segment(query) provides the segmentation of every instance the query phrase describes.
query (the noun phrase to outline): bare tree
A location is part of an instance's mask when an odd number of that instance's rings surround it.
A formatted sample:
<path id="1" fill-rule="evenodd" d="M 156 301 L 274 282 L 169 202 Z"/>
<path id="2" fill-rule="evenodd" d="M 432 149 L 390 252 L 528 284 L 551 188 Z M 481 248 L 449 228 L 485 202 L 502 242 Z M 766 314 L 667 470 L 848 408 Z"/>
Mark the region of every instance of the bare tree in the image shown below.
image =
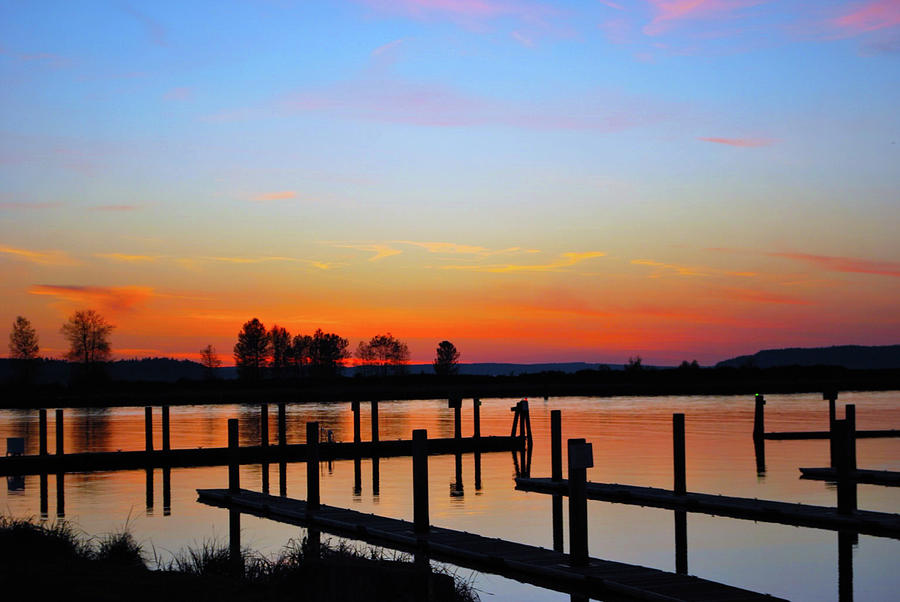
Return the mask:
<path id="1" fill-rule="evenodd" d="M 22 316 L 18 316 L 13 323 L 9 338 L 9 358 L 19 360 L 34 360 L 38 358 L 39 348 L 38 337 L 36 332 L 28 319 Z"/>
<path id="2" fill-rule="evenodd" d="M 66 355 L 68 360 L 81 363 L 89 370 L 99 363 L 107 361 L 111 354 L 109 337 L 115 326 L 109 323 L 95 310 L 90 309 L 76 311 L 61 328 L 61 332 L 69 343 L 70 348 Z"/>
<path id="3" fill-rule="evenodd" d="M 356 354 L 361 363 L 363 371 L 367 374 L 376 374 L 382 376 L 389 374 L 403 374 L 406 370 L 410 355 L 407 345 L 388 333 L 384 335 L 376 335 L 369 342 L 359 342 Z"/>
<path id="4" fill-rule="evenodd" d="M 244 324 L 238 335 L 238 341 L 234 347 L 234 355 L 239 377 L 250 380 L 260 380 L 267 365 L 271 354 L 271 339 L 264 326 L 256 317 Z"/>
<path id="5" fill-rule="evenodd" d="M 210 344 L 200 351 L 201 357 L 201 363 L 205 369 L 206 378 L 210 380 L 214 379 L 216 376 L 216 371 L 223 363 L 219 357 L 214 346 Z"/>
<path id="6" fill-rule="evenodd" d="M 460 354 L 454 344 L 446 340 L 440 342 L 436 350 L 436 356 L 433 362 L 433 366 L 436 374 L 441 375 L 452 375 L 458 373 Z"/>

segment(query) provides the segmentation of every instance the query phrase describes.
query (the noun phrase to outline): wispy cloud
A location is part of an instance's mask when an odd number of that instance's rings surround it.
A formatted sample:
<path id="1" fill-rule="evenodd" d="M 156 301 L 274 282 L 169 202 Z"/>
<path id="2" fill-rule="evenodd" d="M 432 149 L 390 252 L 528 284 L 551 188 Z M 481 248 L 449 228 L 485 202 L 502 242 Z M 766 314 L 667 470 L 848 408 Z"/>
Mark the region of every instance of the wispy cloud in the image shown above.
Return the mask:
<path id="1" fill-rule="evenodd" d="M 743 271 L 729 271 L 706 267 L 701 267 L 666 263 L 650 260 L 637 259 L 629 261 L 631 264 L 651 267 L 655 269 L 650 278 L 660 277 L 666 271 L 674 272 L 679 275 L 684 276 L 703 276 L 723 275 L 743 277 L 753 277 L 757 275 L 755 272 Z"/>
<path id="2" fill-rule="evenodd" d="M 556 261 L 544 264 L 503 264 L 475 265 L 454 265 L 442 266 L 441 269 L 496 273 L 523 272 L 543 272 L 560 271 L 592 258 L 602 257 L 607 254 L 603 252 L 591 251 L 593 252 L 572 252 L 562 253 Z"/>
<path id="3" fill-rule="evenodd" d="M 213 262 L 237 264 L 245 265 L 267 263 L 299 263 L 309 265 L 318 269 L 324 270 L 333 269 L 338 264 L 286 256 L 259 256 L 255 257 L 239 256 L 204 256 L 193 258 L 183 258 L 176 261 L 183 262 Z"/>
<path id="4" fill-rule="evenodd" d="M 767 138 L 735 138 L 713 137 L 699 137 L 698 140 L 718 144 L 739 147 L 759 147 L 770 146 L 775 141 Z"/>
<path id="5" fill-rule="evenodd" d="M 113 212 L 126 212 L 139 210 L 141 208 L 139 205 L 125 204 L 112 204 L 108 205 L 100 205 L 89 208 L 94 211 Z"/>
<path id="6" fill-rule="evenodd" d="M 72 304 L 91 306 L 97 306 L 105 310 L 116 312 L 132 310 L 138 305 L 155 296 L 153 288 L 137 286 L 117 287 L 83 286 L 75 285 L 34 285 L 28 291 L 31 295 L 50 296 Z"/>
<path id="7" fill-rule="evenodd" d="M 878 275 L 894 277 L 900 277 L 900 262 L 894 261 L 880 261 L 849 257 L 816 255 L 812 254 L 788 252 L 779 252 L 775 253 L 765 253 L 766 256 L 789 259 L 810 264 L 829 271 Z"/>
<path id="8" fill-rule="evenodd" d="M 255 202 L 261 202 L 296 199 L 298 193 L 293 190 L 285 190 L 275 192 L 261 193 L 251 198 L 251 200 Z"/>
<path id="9" fill-rule="evenodd" d="M 742 301 L 755 303 L 788 305 L 812 305 L 812 302 L 801 298 L 764 291 L 748 289 L 734 288 L 727 288 L 718 292 L 719 296 L 736 301 Z"/>
<path id="10" fill-rule="evenodd" d="M 346 248 L 374 254 L 367 260 L 373 262 L 378 261 L 388 257 L 401 254 L 402 251 L 385 244 L 355 244 L 338 243 L 331 245 L 337 248 Z"/>
<path id="11" fill-rule="evenodd" d="M 165 27 L 160 23 L 143 12 L 128 4 L 124 4 L 122 8 L 127 13 L 139 22 L 144 29 L 149 39 L 154 45 L 161 46 L 167 46 L 167 32 Z"/>
<path id="12" fill-rule="evenodd" d="M 125 263 L 143 263 L 154 262 L 161 258 L 160 256 L 154 255 L 126 254 L 120 253 L 99 253 L 94 256 L 116 262 Z"/>
<path id="13" fill-rule="evenodd" d="M 837 29 L 844 35 L 855 35 L 893 27 L 900 25 L 900 0 L 873 0 L 868 2 L 856 3 L 850 10 L 831 20 L 830 24 Z"/>
<path id="14" fill-rule="evenodd" d="M 62 251 L 53 250 L 49 251 L 41 251 L 0 245 L 0 253 L 13 258 L 20 260 L 42 265 L 74 265 L 78 263 L 66 253 Z"/>
<path id="15" fill-rule="evenodd" d="M 392 243 L 415 246 L 426 249 L 430 253 L 440 254 L 465 255 L 472 255 L 484 257 L 494 255 L 507 255 L 525 253 L 539 253 L 538 249 L 523 249 L 519 247 L 513 247 L 494 250 L 482 246 L 462 244 L 447 242 L 433 242 L 411 241 L 399 240 Z"/>
<path id="16" fill-rule="evenodd" d="M 430 19 L 449 18 L 468 22 L 488 20 L 501 17 L 510 17 L 531 20 L 557 12 L 550 5 L 518 0 L 357 0 L 381 12 L 397 14 L 418 19 Z"/>
<path id="17" fill-rule="evenodd" d="M 646 0 L 653 8 L 655 13 L 652 21 L 643 28 L 644 33 L 648 35 L 659 35 L 680 22 L 697 20 L 730 19 L 737 18 L 740 10 L 766 3 L 772 0 Z"/>

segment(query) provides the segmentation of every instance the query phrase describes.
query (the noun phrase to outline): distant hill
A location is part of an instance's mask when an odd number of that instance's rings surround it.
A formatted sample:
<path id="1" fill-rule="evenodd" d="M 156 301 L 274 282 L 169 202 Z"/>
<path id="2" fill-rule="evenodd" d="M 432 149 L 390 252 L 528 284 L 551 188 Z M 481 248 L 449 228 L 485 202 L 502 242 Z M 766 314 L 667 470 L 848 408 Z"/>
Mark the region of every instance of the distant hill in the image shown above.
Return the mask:
<path id="1" fill-rule="evenodd" d="M 839 346 L 812 348 L 792 348 L 763 350 L 751 355 L 744 355 L 719 362 L 715 367 L 741 367 L 750 366 L 762 368 L 789 366 L 813 366 L 817 365 L 840 366 L 850 369 L 900 369 L 900 345 L 882 346 L 864 346 L 847 345 Z"/>
<path id="2" fill-rule="evenodd" d="M 483 375 L 494 376 L 528 374 L 552 371 L 554 372 L 573 373 L 582 370 L 595 370 L 602 365 L 582 362 L 571 362 L 567 363 L 544 363 L 528 364 L 506 363 L 464 363 L 459 365 L 459 373 L 469 375 Z M 413 364 L 408 367 L 411 374 L 434 374 L 433 366 L 429 364 Z M 621 370 L 625 367 L 620 364 L 613 365 L 604 365 L 613 370 Z M 353 374 L 352 369 L 348 369 L 344 373 Z"/>

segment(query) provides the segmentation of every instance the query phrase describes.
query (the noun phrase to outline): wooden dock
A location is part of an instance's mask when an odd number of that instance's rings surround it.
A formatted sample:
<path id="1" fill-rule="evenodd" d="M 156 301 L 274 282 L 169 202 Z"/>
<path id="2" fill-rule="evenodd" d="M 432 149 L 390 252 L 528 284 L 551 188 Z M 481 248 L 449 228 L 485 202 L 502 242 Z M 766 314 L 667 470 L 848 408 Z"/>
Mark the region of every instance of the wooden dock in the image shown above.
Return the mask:
<path id="1" fill-rule="evenodd" d="M 0 457 L 0 476 L 18 476 L 48 473 L 138 469 L 168 467 L 225 466 L 230 461 L 229 448 L 216 448 L 179 449 L 143 451 L 93 452 L 54 455 L 33 455 Z M 320 460 L 407 456 L 412 454 L 412 440 L 381 440 L 375 441 L 318 443 Z M 479 436 L 481 437 L 429 439 L 429 455 L 481 452 L 519 451 L 525 447 L 525 438 L 517 436 Z M 307 444 L 245 446 L 238 449 L 239 464 L 253 464 L 304 461 L 307 457 Z"/>
<path id="2" fill-rule="evenodd" d="M 819 440 L 830 439 L 831 435 L 830 431 L 783 431 L 781 432 L 767 432 L 763 435 L 766 440 Z M 855 433 L 856 438 L 889 438 L 900 437 L 900 430 L 857 430 Z"/>
<path id="3" fill-rule="evenodd" d="M 844 479 L 863 484 L 873 484 L 885 486 L 900 486 L 900 472 L 863 469 L 850 470 L 842 475 L 839 470 L 832 468 L 801 468 L 799 469 L 802 474 L 801 478 L 834 482 Z"/>
<path id="4" fill-rule="evenodd" d="M 792 503 L 689 492 L 678 494 L 671 490 L 638 486 L 588 482 L 586 488 L 587 499 L 708 514 L 755 521 L 833 530 L 850 530 L 869 535 L 900 539 L 900 515 L 896 514 L 857 510 L 848 514 L 840 513 L 836 508 Z M 516 478 L 516 489 L 526 491 L 565 496 L 569 494 L 569 485 L 566 479 L 555 481 L 549 478 Z"/>
<path id="5" fill-rule="evenodd" d="M 322 505 L 310 511 L 305 501 L 269 495 L 245 490 L 210 489 L 198 490 L 199 502 L 282 522 L 315 529 L 372 544 L 424 555 L 432 559 L 476 570 L 500 575 L 554 590 L 581 594 L 606 600 L 729 601 L 778 600 L 773 597 L 702 579 L 629 564 L 590 558 L 585 566 L 573 567 L 569 565 L 569 555 L 552 550 L 440 527 L 431 526 L 425 533 L 417 532 L 415 523 L 351 510 Z M 428 440 L 429 450 L 432 443 L 438 440 Z"/>

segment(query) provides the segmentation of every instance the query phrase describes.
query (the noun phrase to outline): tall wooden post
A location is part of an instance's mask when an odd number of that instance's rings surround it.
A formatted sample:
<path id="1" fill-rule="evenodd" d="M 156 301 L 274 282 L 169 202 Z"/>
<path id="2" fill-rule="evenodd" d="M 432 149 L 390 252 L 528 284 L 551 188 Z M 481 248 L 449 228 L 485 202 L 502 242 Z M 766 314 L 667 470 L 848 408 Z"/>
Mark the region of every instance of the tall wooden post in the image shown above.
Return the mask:
<path id="1" fill-rule="evenodd" d="M 239 426 L 238 419 L 228 419 L 228 455 L 229 459 L 228 478 L 228 488 L 230 493 L 238 493 L 240 489 L 239 460 Z"/>
<path id="2" fill-rule="evenodd" d="M 845 408 L 845 414 L 847 433 L 847 456 L 848 470 L 853 471 L 857 470 L 856 441 L 856 427 L 855 404 L 848 404 Z"/>
<path id="3" fill-rule="evenodd" d="M 357 444 L 361 442 L 360 413 L 360 402 L 358 401 L 351 402 L 351 406 L 353 414 L 353 434 L 354 438 L 353 441 Z M 356 448 L 356 449 L 358 453 L 358 448 Z"/>
<path id="4" fill-rule="evenodd" d="M 64 455 L 64 427 L 63 410 L 58 408 L 55 412 L 56 450 L 55 448 L 56 455 L 60 457 Z"/>
<path id="5" fill-rule="evenodd" d="M 145 409 L 145 451 L 149 452 L 153 452 L 153 434 L 152 411 L 152 407 L 148 405 Z"/>
<path id="6" fill-rule="evenodd" d="M 379 439 L 379 430 L 378 407 L 378 400 L 374 399 L 371 402 L 371 419 L 372 443 L 378 443 Z"/>
<path id="7" fill-rule="evenodd" d="M 520 413 L 521 403 L 517 401 L 517 404 L 509 409 L 514 413 L 514 416 L 510 436 L 514 438 L 517 434 L 517 428 L 519 423 L 520 417 Z"/>
<path id="8" fill-rule="evenodd" d="M 319 422 L 306 422 L 306 429 L 307 457 L 307 503 L 306 507 L 308 513 L 319 509 L 320 505 L 319 460 Z"/>
<path id="9" fill-rule="evenodd" d="M 823 399 L 828 401 L 829 405 L 829 431 L 833 431 L 833 425 L 836 419 L 836 402 L 838 395 L 837 391 L 833 390 L 827 390 L 823 392 Z M 829 445 L 830 463 L 831 467 L 835 467 L 838 461 L 837 454 L 837 443 L 833 434 L 829 439 Z"/>
<path id="10" fill-rule="evenodd" d="M 593 466 L 592 446 L 583 439 L 568 439 L 568 446 L 569 512 L 570 565 L 574 567 L 586 566 L 588 562 L 588 536 L 586 482 L 586 469 Z"/>
<path id="11" fill-rule="evenodd" d="M 286 436 L 286 407 L 285 403 L 278 403 L 278 445 L 283 447 L 287 445 Z"/>
<path id="12" fill-rule="evenodd" d="M 454 438 L 458 440 L 461 438 L 461 410 L 462 398 L 450 398 L 448 401 L 448 407 L 454 409 Z"/>
<path id="13" fill-rule="evenodd" d="M 44 456 L 48 455 L 47 442 L 47 409 L 39 409 L 39 455 Z"/>
<path id="14" fill-rule="evenodd" d="M 170 409 L 168 405 L 164 405 L 162 408 L 162 447 L 163 451 L 170 451 L 171 448 L 170 443 Z"/>
<path id="15" fill-rule="evenodd" d="M 686 492 L 686 476 L 685 453 L 685 431 L 684 414 L 677 413 L 673 415 L 673 448 L 674 470 L 674 494 L 683 496 Z"/>
<path id="16" fill-rule="evenodd" d="M 427 430 L 417 429 L 412 432 L 413 460 L 413 486 L 414 508 L 414 529 L 417 534 L 426 534 L 429 530 L 428 469 L 427 444 Z"/>
<path id="17" fill-rule="evenodd" d="M 563 476 L 562 463 L 561 410 L 551 410 L 551 477 L 553 481 L 561 481 Z M 554 551 L 564 552 L 563 531 L 563 501 L 561 495 L 552 495 L 552 534 Z"/>
<path id="18" fill-rule="evenodd" d="M 480 413 L 481 402 L 479 398 L 475 397 L 473 401 L 473 438 L 476 444 L 476 449 L 479 442 L 481 436 Z"/>
<path id="19" fill-rule="evenodd" d="M 763 394 L 756 393 L 755 398 L 755 407 L 754 416 L 753 439 L 758 441 L 764 439 L 765 430 L 764 419 L 764 413 L 765 399 Z"/>
<path id="20" fill-rule="evenodd" d="M 532 432 L 530 418 L 530 414 L 529 403 L 527 399 L 522 401 L 523 420 L 524 432 L 528 446 L 531 447 L 533 442 Z"/>
<path id="21" fill-rule="evenodd" d="M 260 406 L 260 445 L 263 447 L 268 447 L 269 443 L 269 430 L 268 407 L 268 403 L 262 403 Z"/>

